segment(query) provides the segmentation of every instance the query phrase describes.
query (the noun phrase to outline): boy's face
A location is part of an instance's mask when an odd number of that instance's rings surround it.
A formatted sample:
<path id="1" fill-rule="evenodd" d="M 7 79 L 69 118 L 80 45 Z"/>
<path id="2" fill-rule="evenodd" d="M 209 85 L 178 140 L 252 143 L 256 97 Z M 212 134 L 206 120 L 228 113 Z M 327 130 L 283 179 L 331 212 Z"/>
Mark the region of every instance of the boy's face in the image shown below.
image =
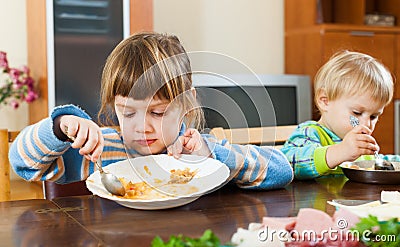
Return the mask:
<path id="1" fill-rule="evenodd" d="M 350 96 L 345 95 L 333 101 L 328 100 L 322 92 L 322 97 L 319 97 L 317 102 L 321 111 L 321 118 L 319 122 L 328 128 L 341 138 L 343 139 L 346 134 L 353 128 L 350 123 L 350 116 L 352 115 L 358 118 L 360 125 L 366 126 L 373 131 L 380 115 L 383 113 L 384 108 L 384 104 L 381 103 L 372 99 L 371 94 L 366 93 Z"/>
<path id="2" fill-rule="evenodd" d="M 172 144 L 178 136 L 180 128 L 182 123 L 181 118 L 182 114 L 180 108 L 172 104 L 166 100 L 155 99 L 137 100 L 128 97 L 116 96 L 115 99 L 115 110 L 119 121 L 124 142 L 128 149 L 134 149 L 142 155 L 159 154 L 166 150 L 166 147 Z"/>

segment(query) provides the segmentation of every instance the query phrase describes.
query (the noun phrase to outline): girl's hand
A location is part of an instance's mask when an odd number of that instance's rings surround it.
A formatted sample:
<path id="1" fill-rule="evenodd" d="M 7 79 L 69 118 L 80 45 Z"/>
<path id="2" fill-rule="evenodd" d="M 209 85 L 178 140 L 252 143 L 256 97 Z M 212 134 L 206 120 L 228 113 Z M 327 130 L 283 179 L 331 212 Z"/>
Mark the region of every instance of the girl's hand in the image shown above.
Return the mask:
<path id="1" fill-rule="evenodd" d="M 198 130 L 190 128 L 188 128 L 182 136 L 179 136 L 175 142 L 167 148 L 168 154 L 173 156 L 176 158 L 180 158 L 181 154 L 190 154 L 208 157 L 211 157 L 211 153 L 209 149 Z"/>
<path id="2" fill-rule="evenodd" d="M 372 155 L 375 151 L 379 151 L 379 147 L 375 139 L 371 136 L 372 132 L 370 129 L 365 126 L 360 125 L 355 127 L 345 135 L 342 142 L 338 144 L 330 146 L 327 151 L 326 156 L 327 163 L 329 167 L 333 168 L 345 161 L 354 161 L 362 155 Z"/>
<path id="3" fill-rule="evenodd" d="M 67 139 L 64 136 L 60 138 L 60 132 L 68 137 L 72 143 L 71 146 L 73 148 L 79 148 L 79 153 L 84 156 L 88 159 L 94 162 L 98 160 L 103 149 L 104 145 L 104 139 L 101 132 L 100 127 L 94 122 L 92 120 L 84 119 L 83 118 L 71 115 L 63 115 L 54 120 L 54 131 L 57 136 L 61 139 Z M 55 129 L 59 126 L 59 130 Z"/>

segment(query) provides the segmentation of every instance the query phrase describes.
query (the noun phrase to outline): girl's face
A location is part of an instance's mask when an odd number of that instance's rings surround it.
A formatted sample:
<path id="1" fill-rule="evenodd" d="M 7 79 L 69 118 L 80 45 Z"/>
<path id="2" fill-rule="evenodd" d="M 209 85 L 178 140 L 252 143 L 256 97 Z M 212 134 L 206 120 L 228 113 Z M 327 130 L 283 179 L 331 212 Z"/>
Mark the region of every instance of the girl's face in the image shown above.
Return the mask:
<path id="1" fill-rule="evenodd" d="M 324 93 L 322 93 L 321 97 L 318 98 L 318 102 L 321 112 L 321 116 L 320 123 L 328 128 L 341 138 L 343 139 L 346 134 L 353 128 L 350 123 L 350 116 L 352 115 L 358 118 L 360 125 L 366 126 L 373 131 L 377 122 L 379 117 L 383 112 L 385 105 L 372 99 L 371 94 L 367 93 L 350 96 L 343 96 L 335 100 L 331 101 L 324 97 Z"/>
<path id="2" fill-rule="evenodd" d="M 168 146 L 174 142 L 178 136 L 182 122 L 182 112 L 180 108 L 166 100 L 155 99 L 135 100 L 129 97 L 115 96 L 115 108 L 117 117 L 119 121 L 124 142 L 128 149 L 133 149 L 142 155 L 158 154 L 164 152 Z"/>

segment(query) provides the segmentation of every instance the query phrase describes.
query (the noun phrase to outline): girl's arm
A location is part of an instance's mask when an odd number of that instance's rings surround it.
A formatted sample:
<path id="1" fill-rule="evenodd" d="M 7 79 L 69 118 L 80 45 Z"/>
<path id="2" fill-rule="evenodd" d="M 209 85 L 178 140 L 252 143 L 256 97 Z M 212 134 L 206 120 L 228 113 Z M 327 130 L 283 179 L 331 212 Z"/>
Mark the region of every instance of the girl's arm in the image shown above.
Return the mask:
<path id="1" fill-rule="evenodd" d="M 241 188 L 254 189 L 272 189 L 281 188 L 289 184 L 293 178 L 293 173 L 292 168 L 282 152 L 272 147 L 261 147 L 253 145 L 241 145 L 229 144 L 227 140 L 217 141 L 216 138 L 210 135 L 203 135 L 204 138 L 212 154 L 212 157 L 220 161 L 228 166 L 231 172 L 230 178 Z"/>
<path id="2" fill-rule="evenodd" d="M 57 181 L 62 183 L 66 182 L 82 180 L 82 170 L 86 169 L 84 165 L 89 163 L 80 155 L 78 149 L 70 149 L 71 143 L 65 140 L 62 140 L 54 134 L 53 125 L 54 121 L 58 116 L 65 115 L 75 115 L 87 119 L 91 119 L 84 111 L 77 107 L 72 105 L 55 107 L 50 117 L 30 126 L 26 127 L 18 136 L 11 146 L 9 154 L 10 163 L 17 174 L 26 180 L 32 181 L 45 180 Z"/>

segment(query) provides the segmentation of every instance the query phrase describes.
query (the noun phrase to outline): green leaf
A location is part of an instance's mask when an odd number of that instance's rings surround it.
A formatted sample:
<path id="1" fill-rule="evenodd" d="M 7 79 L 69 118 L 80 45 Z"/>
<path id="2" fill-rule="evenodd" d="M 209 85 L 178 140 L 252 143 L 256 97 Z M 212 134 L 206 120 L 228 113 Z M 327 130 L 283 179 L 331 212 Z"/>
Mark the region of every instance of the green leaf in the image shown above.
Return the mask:
<path id="1" fill-rule="evenodd" d="M 160 247 L 164 246 L 164 243 L 162 239 L 158 236 L 156 236 L 152 241 L 151 246 L 154 247 Z"/>
<path id="2" fill-rule="evenodd" d="M 185 236 L 181 235 L 181 234 L 177 236 L 173 235 L 172 234 L 167 242 L 163 242 L 163 240 L 158 236 L 156 236 L 153 240 L 151 244 L 151 247 L 219 247 L 220 245 L 220 241 L 218 237 L 209 229 L 207 229 L 200 238 L 192 238 Z"/>
<path id="3" fill-rule="evenodd" d="M 400 246 L 400 225 L 397 218 L 393 218 L 387 221 L 380 222 L 375 216 L 370 215 L 365 218 L 361 218 L 360 222 L 355 225 L 356 226 L 351 229 L 359 232 L 359 236 L 363 236 L 366 231 L 370 232 L 371 234 L 367 236 L 370 240 L 363 238 L 359 239 L 367 246 L 375 247 L 386 246 L 392 247 Z"/>

